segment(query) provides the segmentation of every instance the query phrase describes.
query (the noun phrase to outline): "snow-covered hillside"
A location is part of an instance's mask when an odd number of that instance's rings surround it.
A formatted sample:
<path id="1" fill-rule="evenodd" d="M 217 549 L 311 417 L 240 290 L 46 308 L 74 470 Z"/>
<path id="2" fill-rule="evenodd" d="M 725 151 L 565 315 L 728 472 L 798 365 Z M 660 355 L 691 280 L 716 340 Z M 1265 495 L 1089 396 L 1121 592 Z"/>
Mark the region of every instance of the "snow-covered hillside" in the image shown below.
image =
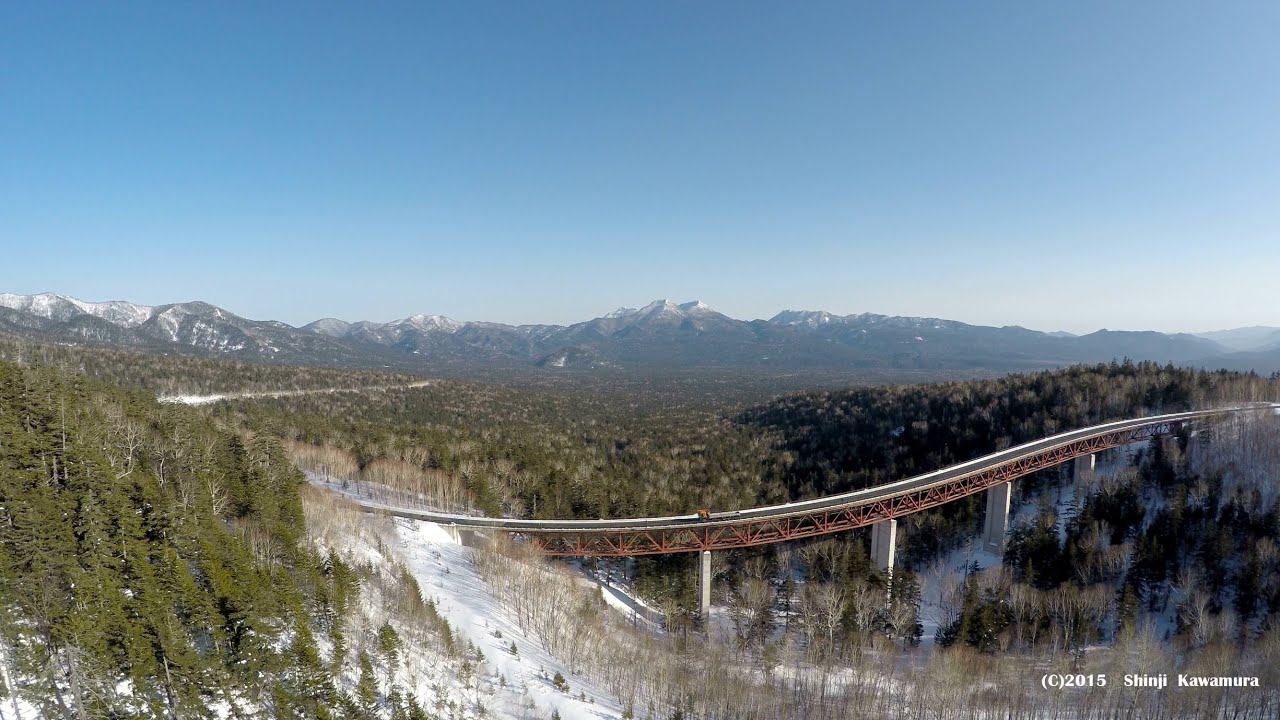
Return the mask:
<path id="1" fill-rule="evenodd" d="M 72 297 L 49 293 L 44 293 L 33 295 L 18 295 L 7 293 L 0 293 L 0 306 L 23 311 L 47 319 L 65 321 L 79 314 L 91 315 L 124 327 L 137 327 L 149 319 L 154 309 L 150 306 L 136 304 L 123 301 L 85 302 Z"/>
<path id="2" fill-rule="evenodd" d="M 359 603 L 348 620 L 349 640 L 341 683 L 354 690 L 360 680 L 356 655 L 360 647 L 374 643 L 382 625 L 391 624 L 402 643 L 394 675 L 383 677 L 383 688 L 394 686 L 403 689 L 422 707 L 444 718 L 560 718 L 567 720 L 596 720 L 622 717 L 624 711 L 616 699 L 551 655 L 540 639 L 522 630 L 513 610 L 497 600 L 489 585 L 477 574 L 473 549 L 461 545 L 444 529 L 436 524 L 368 515 L 327 490 L 313 489 L 306 492 L 309 526 L 316 546 L 335 553 L 362 572 Z M 403 610 L 415 594 L 426 604 L 429 621 L 411 617 Z M 322 652 L 332 655 L 333 642 L 321 642 Z M 557 674 L 564 681 L 557 687 Z"/>
<path id="3" fill-rule="evenodd" d="M 617 701 L 587 679 L 578 675 L 550 654 L 538 638 L 521 629 L 514 612 L 497 601 L 484 581 L 477 575 L 471 556 L 473 550 L 460 544 L 438 525 L 398 518 L 395 523 L 399 543 L 395 549 L 443 617 L 485 657 L 485 671 L 493 689 L 491 709 L 500 717 L 527 718 L 532 710 L 540 717 L 556 712 L 566 720 L 592 720 L 621 717 L 623 710 Z M 564 678 L 567 691 L 557 688 L 554 679 L 558 673 Z"/>

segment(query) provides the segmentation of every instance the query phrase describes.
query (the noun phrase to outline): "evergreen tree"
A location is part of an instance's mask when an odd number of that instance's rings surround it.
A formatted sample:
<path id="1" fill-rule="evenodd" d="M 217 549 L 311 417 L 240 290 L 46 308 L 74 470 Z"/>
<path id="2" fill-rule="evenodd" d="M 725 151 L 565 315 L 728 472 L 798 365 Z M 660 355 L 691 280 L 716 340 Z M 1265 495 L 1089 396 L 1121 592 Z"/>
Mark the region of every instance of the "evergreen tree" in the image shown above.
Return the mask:
<path id="1" fill-rule="evenodd" d="M 367 653 L 362 650 L 359 654 L 358 659 L 359 676 L 355 691 L 355 699 L 361 718 L 374 718 L 377 712 L 378 698 L 377 683 L 372 663 Z"/>
<path id="2" fill-rule="evenodd" d="M 389 622 L 384 622 L 379 628 L 377 634 L 377 651 L 385 664 L 389 676 L 393 676 L 397 666 L 401 643 L 399 636 Z"/>

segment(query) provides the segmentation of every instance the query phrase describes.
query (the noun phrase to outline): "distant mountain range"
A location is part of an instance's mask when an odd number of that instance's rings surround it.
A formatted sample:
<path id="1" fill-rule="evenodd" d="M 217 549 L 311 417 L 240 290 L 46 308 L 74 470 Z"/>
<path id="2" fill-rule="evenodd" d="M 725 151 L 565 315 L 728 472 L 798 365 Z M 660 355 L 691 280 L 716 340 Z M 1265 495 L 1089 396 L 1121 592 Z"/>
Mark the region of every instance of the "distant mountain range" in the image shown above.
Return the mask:
<path id="1" fill-rule="evenodd" d="M 1263 326 L 1254 326 L 1250 327 L 1199 333 L 1198 336 L 1214 341 L 1230 351 L 1245 352 L 1271 351 L 1280 350 L 1280 328 Z"/>
<path id="2" fill-rule="evenodd" d="M 148 306 L 119 301 L 92 303 L 59 294 L 24 295 L 0 294 L 0 332 L 39 341 L 103 345 L 274 362 L 429 370 L 446 368 L 461 369 L 542 368 L 549 372 L 577 369 L 737 369 L 772 372 L 882 368 L 934 370 L 1013 370 L 1126 358 L 1210 366 L 1247 367 L 1267 373 L 1280 368 L 1280 328 L 1246 328 L 1199 335 L 1104 330 L 1082 336 L 1022 328 L 976 326 L 950 320 L 863 314 L 841 316 L 822 311 L 785 310 L 768 320 L 738 321 L 697 302 L 677 304 L 662 299 L 640 308 L 622 308 L 607 315 L 571 325 L 510 325 L 486 322 L 460 322 L 438 315 L 414 315 L 389 323 L 355 322 L 326 318 L 298 328 L 280 322 L 250 320 L 203 302 Z"/>

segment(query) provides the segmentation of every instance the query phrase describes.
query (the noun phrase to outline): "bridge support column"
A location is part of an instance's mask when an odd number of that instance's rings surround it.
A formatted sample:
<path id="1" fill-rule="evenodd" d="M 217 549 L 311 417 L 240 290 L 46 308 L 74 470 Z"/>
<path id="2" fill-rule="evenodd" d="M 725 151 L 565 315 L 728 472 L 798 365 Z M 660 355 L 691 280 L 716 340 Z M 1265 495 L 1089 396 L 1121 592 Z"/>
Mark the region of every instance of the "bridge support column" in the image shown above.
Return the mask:
<path id="1" fill-rule="evenodd" d="M 701 551 L 699 561 L 699 579 L 698 584 L 699 606 L 699 616 L 705 621 L 709 616 L 711 604 L 711 585 L 712 581 L 711 566 L 711 551 Z"/>
<path id="2" fill-rule="evenodd" d="M 986 493 L 986 516 L 984 526 L 982 547 L 985 551 L 996 553 L 1002 553 L 1006 533 L 1008 528 L 1011 493 L 1011 482 L 1006 482 L 990 487 Z"/>
<path id="3" fill-rule="evenodd" d="M 896 545 L 896 519 L 891 519 L 872 524 L 871 556 L 878 569 L 887 576 L 891 576 L 894 564 Z"/>
<path id="4" fill-rule="evenodd" d="M 1096 465 L 1096 454 L 1090 454 L 1075 458 L 1073 465 L 1073 480 L 1078 480 L 1084 478 L 1086 473 L 1092 473 Z"/>

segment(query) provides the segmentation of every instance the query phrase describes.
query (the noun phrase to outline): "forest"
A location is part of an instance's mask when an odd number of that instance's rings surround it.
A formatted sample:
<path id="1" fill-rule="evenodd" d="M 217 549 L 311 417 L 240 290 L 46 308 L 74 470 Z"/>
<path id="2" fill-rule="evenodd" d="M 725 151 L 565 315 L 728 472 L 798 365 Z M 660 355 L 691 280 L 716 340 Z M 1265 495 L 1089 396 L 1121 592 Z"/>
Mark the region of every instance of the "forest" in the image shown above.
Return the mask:
<path id="1" fill-rule="evenodd" d="M 109 386 L 61 367 L 0 365 L 0 645 L 0 696 L 24 700 L 46 717 L 86 718 L 213 717 L 216 709 L 242 717 L 298 718 L 371 718 L 391 707 L 398 717 L 426 718 L 424 710 L 382 683 L 399 637 L 389 620 L 379 636 L 353 628 L 348 611 L 372 579 L 367 571 L 304 540 L 309 532 L 301 496 L 302 476 L 270 434 L 229 431 L 198 410 L 158 402 L 146 392 Z M 391 594 L 418 618 L 430 614 L 415 587 Z M 334 675 L 348 669 L 361 675 L 365 683 L 351 693 L 334 684 Z M 450 632 L 436 624 L 427 641 L 440 645 Z"/>
<path id="2" fill-rule="evenodd" d="M 106 347 L 41 344 L 0 334 L 0 359 L 24 365 L 38 364 L 80 374 L 112 385 L 144 389 L 153 395 L 163 396 L 375 386 L 404 385 L 423 380 L 420 376 L 358 369 L 261 364 L 228 359 L 212 359 L 193 356 L 150 353 Z"/>
<path id="3" fill-rule="evenodd" d="M 744 507 L 863 487 L 940 467 L 1054 432 L 1121 417 L 1277 397 L 1277 379 L 1141 363 L 1111 363 L 987 379 L 811 392 L 746 404 L 675 392 L 521 387 L 440 378 L 412 388 L 421 378 L 66 349 L 7 348 L 0 372 L 0 667 L 5 697 L 23 698 L 49 715 L 72 717 L 204 717 L 220 706 L 248 717 L 401 718 L 470 716 L 464 708 L 425 707 L 414 698 L 423 678 L 468 677 L 482 661 L 445 623 L 391 550 L 390 540 L 305 481 L 304 473 L 453 510 L 530 517 L 604 517 Z M 811 673 L 866 672 L 875 662 L 912 663 L 920 645 L 947 648 L 925 656 L 944 673 L 966 664 L 1008 674 L 1004 658 L 1065 658 L 1080 668 L 1103 662 L 1089 647 L 1140 648 L 1186 668 L 1226 655 L 1236 667 L 1254 669 L 1276 648 L 1280 613 L 1280 429 L 1272 419 L 1210 427 L 1107 457 L 1107 471 L 1077 478 L 1050 471 L 1017 482 L 1016 511 L 1003 559 L 948 568 L 982 527 L 982 498 L 971 498 L 902 520 L 900 563 L 890 582 L 868 560 L 866 531 L 716 555 L 716 604 L 726 610 L 721 662 L 755 669 L 755 680 L 707 669 L 717 693 L 698 701 L 675 685 L 690 639 L 711 631 L 693 614 L 694 575 L 687 555 L 596 563 L 595 570 L 623 577 L 664 616 L 671 646 L 633 637 L 657 675 L 629 677 L 602 659 L 598 671 L 654 716 L 731 717 L 735 701 L 780 713 L 779 696 L 819 717 L 862 701 L 894 707 L 880 682 L 847 687 L 817 712 Z M 198 408 L 155 401 L 164 392 L 226 391 L 363 387 L 357 391 L 229 400 Z M 519 605 L 518 567 L 531 559 L 486 557 L 478 568 Z M 357 562 L 348 554 L 352 536 L 365 541 L 382 559 Z M 623 638 L 601 615 L 597 650 L 608 655 L 607 637 Z M 1010 712 L 1035 706 L 1032 695 L 1018 695 Z M 778 669 L 808 668 L 788 684 Z"/>
<path id="4" fill-rule="evenodd" d="M 1060 432 L 1118 419 L 1207 407 L 1220 403 L 1271 400 L 1280 392 L 1280 383 L 1250 373 L 1202 371 L 1152 363 L 1112 363 L 978 380 L 930 384 L 869 387 L 790 396 L 744 411 L 735 420 L 781 437 L 780 448 L 789 460 L 786 484 L 793 500 L 868 487 L 926 472 Z"/>
<path id="5" fill-rule="evenodd" d="M 586 518 L 686 513 L 697 507 L 728 509 L 852 490 L 921 473 L 1064 430 L 1126 417 L 1277 397 L 1277 381 L 1243 373 L 1198 371 L 1148 363 L 1127 362 L 929 385 L 878 386 L 787 396 L 753 407 L 675 407 L 645 398 L 510 389 L 456 381 L 368 395 L 318 395 L 224 403 L 212 411 L 229 424 L 273 428 L 300 467 L 375 487 L 405 490 L 401 500 L 509 516 Z M 1092 625 L 1116 627 L 1135 618 L 1134 602 L 1164 611 L 1181 556 L 1166 545 L 1195 538 L 1186 555 L 1200 558 L 1202 541 L 1180 517 L 1146 517 L 1142 508 L 1158 494 L 1176 507 L 1178 489 L 1214 482 L 1207 469 L 1193 470 L 1179 445 L 1156 444 L 1134 460 L 1132 471 L 1090 490 L 1058 542 L 1059 508 L 1045 508 L 1035 521 L 1014 527 L 1006 556 L 1010 575 L 994 587 L 981 587 L 975 572 L 955 618 L 947 619 L 937 640 L 994 649 L 1001 632 L 1030 634 L 981 602 L 1003 606 L 1010 587 L 1044 607 L 1058 594 L 1125 579 L 1114 612 Z M 922 636 L 918 572 L 975 536 L 982 523 L 982 497 L 976 496 L 903 519 L 902 550 L 889 604 L 859 608 L 847 598 L 873 598 L 884 583 L 868 562 L 866 530 L 797 546 L 737 551 L 717 561 L 743 624 L 741 638 L 761 644 L 781 619 L 804 609 L 815 615 L 821 588 L 845 598 L 824 643 L 838 653 L 881 634 L 913 644 Z M 688 556 L 640 558 L 626 568 L 639 590 L 654 603 L 673 609 L 672 623 L 689 623 L 695 585 Z M 1243 605 L 1256 630 L 1273 612 L 1271 564 L 1254 561 L 1252 574 L 1215 572 L 1212 612 L 1236 602 L 1235 587 L 1244 582 Z M 1256 498 L 1235 539 L 1219 541 L 1218 556 L 1239 552 L 1253 558 L 1253 545 L 1275 536 L 1275 508 Z M 1025 498 L 1063 482 L 1055 472 L 1018 483 Z M 1060 642 L 1074 646 L 1106 635 L 1099 629 Z M 1126 565 L 1122 579 L 1097 567 Z M 1058 616 L 1041 611 L 1035 622 L 1048 626 Z M 796 574 L 813 581 L 802 586 L 782 580 Z M 1240 503 L 1225 503 L 1218 512 L 1240 513 Z M 996 617 L 977 630 L 973 616 Z M 1168 534 L 1171 521 L 1184 534 Z M 1191 516 L 1217 524 L 1220 517 Z"/>

